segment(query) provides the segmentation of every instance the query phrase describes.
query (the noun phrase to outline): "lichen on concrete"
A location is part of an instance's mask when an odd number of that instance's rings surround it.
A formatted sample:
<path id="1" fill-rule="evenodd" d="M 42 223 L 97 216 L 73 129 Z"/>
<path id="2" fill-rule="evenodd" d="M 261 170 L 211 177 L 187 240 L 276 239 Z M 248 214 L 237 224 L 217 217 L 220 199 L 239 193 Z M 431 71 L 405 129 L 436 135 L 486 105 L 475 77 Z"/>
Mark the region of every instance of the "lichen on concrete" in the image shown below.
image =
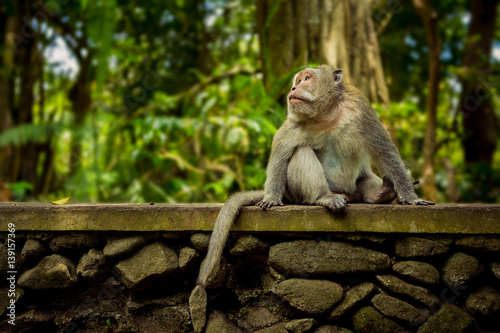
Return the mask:
<path id="1" fill-rule="evenodd" d="M 16 250 L 10 253 L 4 238 L 0 248 L 0 275 L 3 279 L 2 294 L 7 296 L 11 287 L 7 274 L 9 258 L 15 258 L 15 270 L 16 328 L 4 319 L 0 323 L 0 332 L 95 332 L 99 331 L 134 332 L 201 332 L 207 320 L 207 331 L 250 331 L 259 333 L 314 332 L 406 332 L 465 331 L 477 329 L 487 332 L 498 330 L 500 262 L 497 258 L 500 230 L 499 205 L 438 205 L 431 207 L 387 205 L 349 205 L 345 214 L 333 214 L 323 207 L 305 206 L 284 206 L 265 211 L 252 207 L 245 207 L 234 225 L 220 265 L 220 274 L 215 274 L 208 288 L 189 301 L 220 204 L 157 204 L 153 206 L 132 204 L 77 204 L 60 206 L 20 203 L 15 205 L 0 203 L 0 229 L 7 223 L 16 223 Z M 9 302 L 1 302 L 0 309 L 5 316 Z"/>

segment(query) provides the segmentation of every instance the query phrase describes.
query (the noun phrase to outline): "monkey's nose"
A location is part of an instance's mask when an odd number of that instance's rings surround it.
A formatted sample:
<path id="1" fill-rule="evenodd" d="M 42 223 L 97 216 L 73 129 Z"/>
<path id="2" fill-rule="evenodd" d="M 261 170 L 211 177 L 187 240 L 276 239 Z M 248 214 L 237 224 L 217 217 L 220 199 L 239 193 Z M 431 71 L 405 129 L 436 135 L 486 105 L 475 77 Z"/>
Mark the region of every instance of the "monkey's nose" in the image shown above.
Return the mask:
<path id="1" fill-rule="evenodd" d="M 293 91 L 297 88 L 295 86 L 290 89 Z"/>

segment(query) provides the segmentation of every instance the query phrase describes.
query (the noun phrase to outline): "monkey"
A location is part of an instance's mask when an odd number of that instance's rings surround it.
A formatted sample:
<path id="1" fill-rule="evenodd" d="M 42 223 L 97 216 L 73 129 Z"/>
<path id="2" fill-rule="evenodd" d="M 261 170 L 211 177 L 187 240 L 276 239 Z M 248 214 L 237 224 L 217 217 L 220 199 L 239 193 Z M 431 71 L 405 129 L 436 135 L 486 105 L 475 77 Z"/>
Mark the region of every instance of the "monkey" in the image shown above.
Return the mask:
<path id="1" fill-rule="evenodd" d="M 266 180 L 263 191 L 240 192 L 229 197 L 217 217 L 206 257 L 201 266 L 199 275 L 192 295 L 196 292 L 204 292 L 209 276 L 220 261 L 230 228 L 237 218 L 242 206 L 257 205 L 264 210 L 287 203 L 325 206 L 333 212 L 342 212 L 348 203 L 358 202 L 378 204 L 392 202 L 397 196 L 400 204 L 431 205 L 435 203 L 418 198 L 415 192 L 413 179 L 407 171 L 397 149 L 365 96 L 358 89 L 343 78 L 343 71 L 327 65 L 322 65 L 315 68 L 306 68 L 295 75 L 287 101 L 287 118 L 273 138 L 270 157 L 266 171 Z M 371 166 L 372 160 L 383 179 L 376 175 Z"/>

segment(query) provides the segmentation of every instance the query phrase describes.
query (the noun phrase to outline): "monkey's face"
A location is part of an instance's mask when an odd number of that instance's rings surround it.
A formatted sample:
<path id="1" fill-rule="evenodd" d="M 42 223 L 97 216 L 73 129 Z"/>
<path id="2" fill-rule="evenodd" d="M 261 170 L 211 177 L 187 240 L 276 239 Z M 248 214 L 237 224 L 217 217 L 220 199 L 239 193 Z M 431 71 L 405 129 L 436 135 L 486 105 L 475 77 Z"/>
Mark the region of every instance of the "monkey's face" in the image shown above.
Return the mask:
<path id="1" fill-rule="evenodd" d="M 342 70 L 335 70 L 329 66 L 320 66 L 316 68 L 306 68 L 295 75 L 292 87 L 287 99 L 289 117 L 297 121 L 302 121 L 319 116 L 324 113 L 329 111 L 329 107 L 338 96 L 341 88 Z"/>
<path id="2" fill-rule="evenodd" d="M 287 100 L 289 116 L 296 120 L 304 120 L 304 118 L 309 118 L 314 117 L 317 113 L 314 103 L 316 101 L 315 88 L 318 83 L 318 76 L 315 69 L 307 68 L 296 74 L 294 78 L 292 87 Z"/>

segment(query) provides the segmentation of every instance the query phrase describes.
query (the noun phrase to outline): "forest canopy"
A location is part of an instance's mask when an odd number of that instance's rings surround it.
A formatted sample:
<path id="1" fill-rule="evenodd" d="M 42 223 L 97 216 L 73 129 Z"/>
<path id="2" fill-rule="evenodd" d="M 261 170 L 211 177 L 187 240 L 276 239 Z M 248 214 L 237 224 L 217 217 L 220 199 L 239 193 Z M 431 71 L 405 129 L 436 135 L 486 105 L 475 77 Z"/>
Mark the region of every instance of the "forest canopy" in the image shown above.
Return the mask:
<path id="1" fill-rule="evenodd" d="M 500 24 L 498 0 L 459 1 L 401 0 L 376 1 L 222 0 L 130 1 L 6 0 L 0 6 L 0 201 L 53 200 L 71 196 L 73 202 L 220 202 L 236 191 L 264 188 L 266 166 L 273 136 L 286 117 L 285 100 L 293 75 L 302 68 L 326 63 L 343 69 L 347 79 L 364 92 L 392 137 L 414 179 L 421 180 L 416 192 L 426 199 L 442 202 L 500 202 L 500 97 Z"/>

